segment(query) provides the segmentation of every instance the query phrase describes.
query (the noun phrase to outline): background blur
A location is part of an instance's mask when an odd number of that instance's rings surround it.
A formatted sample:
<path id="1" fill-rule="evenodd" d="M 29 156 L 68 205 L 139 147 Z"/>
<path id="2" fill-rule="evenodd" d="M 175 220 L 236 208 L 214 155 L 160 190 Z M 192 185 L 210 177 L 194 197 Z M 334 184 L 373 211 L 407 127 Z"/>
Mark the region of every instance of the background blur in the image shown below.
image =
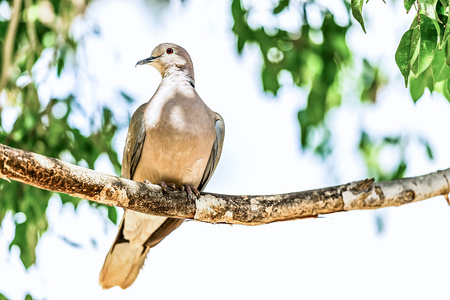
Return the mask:
<path id="1" fill-rule="evenodd" d="M 370 1 L 364 8 L 367 35 L 349 15 L 349 3 L 342 1 L 208 1 L 204 0 L 168 1 L 120 0 L 64 1 L 2 0 L 0 4 L 0 33 L 2 37 L 2 73 L 0 77 L 1 143 L 50 156 L 112 174 L 119 172 L 129 118 L 136 108 L 152 96 L 160 81 L 160 73 L 148 66 L 135 68 L 136 61 L 149 56 L 153 48 L 161 42 L 175 42 L 190 52 L 194 64 L 197 91 L 209 107 L 222 115 L 226 124 L 225 142 L 220 164 L 205 191 L 229 194 L 271 194 L 313 189 L 361 179 L 371 176 L 379 180 L 419 175 L 450 167 L 449 104 L 442 94 L 426 92 L 415 104 L 393 59 L 402 34 L 412 22 L 415 13 L 406 14 L 401 2 Z M 134 298 L 193 299 L 325 299 L 330 298 L 363 299 L 448 299 L 450 209 L 443 197 L 394 208 L 331 214 L 321 218 L 284 222 L 254 227 L 206 224 L 188 221 L 152 250 L 136 282 L 127 291 L 117 288 L 102 290 L 98 284 L 98 274 L 118 228 L 112 221 L 120 220 L 123 211 L 5 181 L 0 188 L 0 299 L 130 299 Z M 16 5 L 22 5 L 14 41 L 8 36 Z"/>

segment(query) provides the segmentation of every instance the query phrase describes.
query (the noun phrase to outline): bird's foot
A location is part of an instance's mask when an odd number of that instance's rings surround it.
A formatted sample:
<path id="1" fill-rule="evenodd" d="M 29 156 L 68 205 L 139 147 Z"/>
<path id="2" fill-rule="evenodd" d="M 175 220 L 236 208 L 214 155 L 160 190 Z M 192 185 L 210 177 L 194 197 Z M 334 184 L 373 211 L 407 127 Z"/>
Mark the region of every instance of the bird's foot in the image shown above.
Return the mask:
<path id="1" fill-rule="evenodd" d="M 197 199 L 198 197 L 199 199 L 200 193 L 197 188 L 192 187 L 188 185 L 183 185 L 179 188 L 183 191 L 185 190 L 187 195 L 190 200 L 192 200 L 192 197 L 194 193 Z"/>
<path id="2" fill-rule="evenodd" d="M 159 181 L 157 184 L 161 186 L 164 191 L 167 192 L 167 188 L 170 187 L 174 189 L 176 189 L 176 185 L 173 183 L 167 183 L 163 181 Z"/>
<path id="3" fill-rule="evenodd" d="M 186 191 L 186 193 L 189 199 L 192 200 L 194 194 L 197 197 L 195 198 L 199 198 L 200 194 L 200 193 L 197 188 L 192 187 L 188 185 L 181 185 L 179 189 L 182 191 Z M 156 183 L 162 187 L 163 191 L 167 192 L 169 187 L 173 189 L 177 189 L 177 187 L 175 183 L 167 183 L 164 181 L 158 181 L 160 182 Z M 149 182 L 146 178 L 143 183 L 150 184 L 150 180 Z"/>

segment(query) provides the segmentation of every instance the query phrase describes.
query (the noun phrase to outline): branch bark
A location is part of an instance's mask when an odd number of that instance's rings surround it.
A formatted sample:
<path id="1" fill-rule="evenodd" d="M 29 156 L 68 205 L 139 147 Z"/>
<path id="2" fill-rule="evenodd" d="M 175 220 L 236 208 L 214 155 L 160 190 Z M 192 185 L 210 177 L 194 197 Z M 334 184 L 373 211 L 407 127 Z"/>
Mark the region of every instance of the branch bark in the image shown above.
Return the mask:
<path id="1" fill-rule="evenodd" d="M 421 176 L 382 182 L 374 182 L 372 178 L 341 185 L 314 190 L 275 195 L 249 196 L 239 196 L 204 193 L 198 198 L 188 199 L 185 192 L 177 190 L 162 191 L 161 186 L 141 183 L 98 172 L 34 153 L 13 148 L 0 144 L 0 177 L 7 180 L 11 179 L 43 189 L 83 198 L 103 204 L 116 206 L 148 214 L 196 220 L 213 223 L 222 223 L 252 225 L 257 225 L 279 221 L 315 217 L 322 214 L 361 209 L 374 209 L 391 206 L 398 206 L 442 195 L 447 199 L 450 192 L 450 168 Z"/>

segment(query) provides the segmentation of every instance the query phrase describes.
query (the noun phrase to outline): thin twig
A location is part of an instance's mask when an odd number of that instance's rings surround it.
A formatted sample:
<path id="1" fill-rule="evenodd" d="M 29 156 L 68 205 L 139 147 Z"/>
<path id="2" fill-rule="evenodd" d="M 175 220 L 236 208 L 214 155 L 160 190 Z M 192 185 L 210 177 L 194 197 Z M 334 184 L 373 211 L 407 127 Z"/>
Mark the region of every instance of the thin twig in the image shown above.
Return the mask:
<path id="1" fill-rule="evenodd" d="M 11 18 L 8 27 L 5 40 L 3 52 L 3 56 L 2 69 L 0 80 L 0 92 L 4 89 L 9 78 L 10 72 L 9 72 L 13 51 L 17 30 L 22 3 L 22 0 L 13 0 L 13 4 Z"/>

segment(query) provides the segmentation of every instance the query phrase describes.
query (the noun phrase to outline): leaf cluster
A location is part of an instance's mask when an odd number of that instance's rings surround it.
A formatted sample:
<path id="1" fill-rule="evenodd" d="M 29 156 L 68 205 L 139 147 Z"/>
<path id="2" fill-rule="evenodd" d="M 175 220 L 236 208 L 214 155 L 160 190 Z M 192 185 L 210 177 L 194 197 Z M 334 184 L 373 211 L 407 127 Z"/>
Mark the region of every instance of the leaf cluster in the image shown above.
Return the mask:
<path id="1" fill-rule="evenodd" d="M 310 149 L 325 159 L 331 156 L 333 151 L 332 138 L 333 134 L 327 119 L 330 112 L 342 104 L 343 85 L 348 84 L 353 86 L 352 90 L 359 96 L 358 101 L 367 105 L 375 104 L 379 90 L 385 84 L 386 80 L 376 64 L 370 62 L 366 59 L 353 56 L 345 39 L 351 26 L 351 15 L 358 21 L 365 32 L 365 26 L 362 14 L 363 1 L 355 0 L 343 3 L 347 9 L 348 25 L 341 25 L 336 22 L 334 16 L 328 9 L 313 1 L 278 0 L 272 10 L 273 19 L 256 26 L 251 21 L 253 6 L 245 7 L 240 0 L 233 0 L 231 8 L 234 24 L 232 29 L 236 36 L 237 51 L 241 54 L 246 44 L 256 44 L 259 48 L 263 62 L 261 70 L 261 79 L 263 88 L 266 92 L 276 95 L 286 81 L 282 75 L 289 74 L 296 86 L 307 91 L 307 99 L 306 106 L 298 111 L 298 119 L 301 133 L 300 142 L 303 149 Z M 421 140 L 424 147 L 429 147 L 428 142 L 422 138 L 398 134 L 386 137 L 371 136 L 369 130 L 361 126 L 358 149 L 370 175 L 377 179 L 400 178 L 406 170 L 404 151 L 407 140 Z M 380 153 L 389 148 L 394 148 L 402 154 L 396 163 L 396 167 L 387 170 L 379 164 Z M 273 25 L 287 13 L 291 13 L 296 11 L 300 22 L 298 30 L 289 31 Z M 309 11 L 320 12 L 321 24 L 315 27 L 311 25 Z M 430 31 L 423 34 L 428 38 Z M 348 77 L 353 77 L 354 81 L 349 81 Z"/>
<path id="2" fill-rule="evenodd" d="M 264 25 L 254 29 L 248 24 L 248 19 L 251 9 L 244 9 L 240 0 L 233 0 L 232 5 L 232 14 L 234 21 L 233 31 L 236 35 L 238 52 L 241 53 L 246 43 L 256 43 L 260 49 L 263 60 L 261 74 L 262 84 L 265 91 L 276 95 L 282 85 L 281 74 L 287 71 L 295 85 L 309 89 L 309 94 L 306 108 L 298 112 L 298 116 L 301 127 L 301 145 L 307 148 L 311 136 L 316 129 L 321 128 L 326 114 L 333 107 L 340 104 L 341 99 L 339 91 L 339 72 L 342 67 L 350 62 L 350 52 L 345 40 L 345 36 L 349 26 L 341 26 L 336 23 L 333 15 L 327 10 L 321 7 L 322 21 L 320 28 L 313 28 L 308 21 L 308 6 L 313 6 L 317 4 L 306 2 L 300 3 L 298 9 L 302 23 L 297 31 L 291 32 L 278 28 L 270 28 Z M 280 0 L 273 10 L 274 17 L 281 16 L 288 8 L 291 1 L 287 0 Z M 325 146 L 318 146 L 316 150 L 324 155 L 328 152 Z"/>
<path id="3" fill-rule="evenodd" d="M 395 60 L 401 73 L 404 78 L 406 88 L 410 82 L 410 93 L 414 103 L 421 98 L 426 88 L 430 89 L 430 92 L 437 91 L 441 93 L 450 101 L 450 54 L 448 37 L 450 36 L 449 19 L 449 4 L 448 0 L 404 0 L 404 7 L 408 13 L 413 8 L 417 11 L 410 27 L 403 35 L 399 43 L 395 56 Z M 352 0 L 352 12 L 354 17 L 361 25 L 365 32 L 364 22 L 361 14 L 364 1 Z"/>
<path id="4" fill-rule="evenodd" d="M 76 74 L 79 45 L 70 33 L 73 19 L 84 13 L 87 3 L 82 1 L 56 0 L 47 1 L 21 0 L 3 1 L 0 4 L 10 10 L 11 14 L 0 20 L 0 58 L 2 70 L 0 77 L 0 97 L 3 103 L 0 107 L 0 142 L 15 147 L 41 153 L 92 168 L 100 155 L 107 154 L 117 173 L 120 173 L 120 163 L 112 142 L 118 126 L 111 110 L 105 106 L 99 108 L 98 117 L 89 118 L 82 108 L 76 90 L 70 89 L 61 95 L 55 93 L 48 98 L 42 91 L 52 85 L 59 84 L 59 79 Z M 51 197 L 59 197 L 64 204 L 69 203 L 76 208 L 81 200 L 67 196 L 58 195 L 15 182 L 0 182 L 0 224 L 8 213 L 12 215 L 15 223 L 15 236 L 9 247 L 19 246 L 21 262 L 28 269 L 36 260 L 35 249 L 40 237 L 48 228 L 46 213 L 47 206 Z M 106 206 L 109 218 L 114 222 L 118 221 L 115 208 Z M 99 34 L 95 27 L 88 34 Z M 99 204 L 89 203 L 95 207 Z"/>

